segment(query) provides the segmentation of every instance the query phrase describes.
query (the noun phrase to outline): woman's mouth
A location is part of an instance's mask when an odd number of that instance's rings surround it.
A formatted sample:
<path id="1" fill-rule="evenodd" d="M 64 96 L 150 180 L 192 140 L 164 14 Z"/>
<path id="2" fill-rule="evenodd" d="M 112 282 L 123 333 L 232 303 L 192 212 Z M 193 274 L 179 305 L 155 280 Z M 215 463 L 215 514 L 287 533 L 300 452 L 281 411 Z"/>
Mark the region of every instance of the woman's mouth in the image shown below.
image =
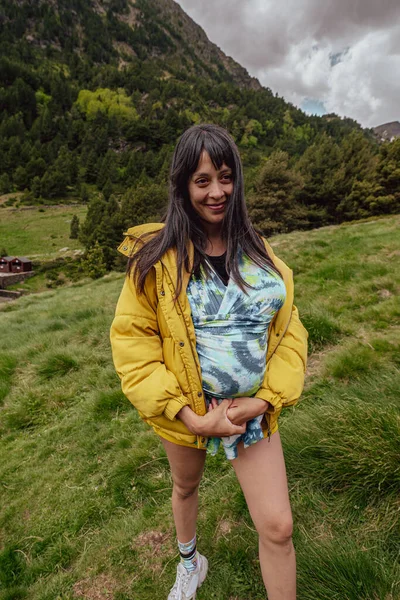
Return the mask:
<path id="1" fill-rule="evenodd" d="M 225 202 L 222 202 L 222 203 L 211 205 L 205 205 L 211 210 L 217 212 L 223 210 L 225 206 Z"/>

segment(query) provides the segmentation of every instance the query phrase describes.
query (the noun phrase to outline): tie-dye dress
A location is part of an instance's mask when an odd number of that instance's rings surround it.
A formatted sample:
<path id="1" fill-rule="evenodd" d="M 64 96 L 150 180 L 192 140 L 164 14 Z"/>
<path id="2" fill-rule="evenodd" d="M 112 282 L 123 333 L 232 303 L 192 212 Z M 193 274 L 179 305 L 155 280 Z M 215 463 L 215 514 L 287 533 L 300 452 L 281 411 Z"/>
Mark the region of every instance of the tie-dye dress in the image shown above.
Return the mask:
<path id="1" fill-rule="evenodd" d="M 210 263 L 210 277 L 200 268 L 200 277 L 192 275 L 187 290 L 196 336 L 196 347 L 202 371 L 203 388 L 207 404 L 215 397 L 219 402 L 226 398 L 230 398 L 255 395 L 263 380 L 265 371 L 268 335 L 268 327 L 273 317 L 285 302 L 286 292 L 284 283 L 280 276 L 271 270 L 266 271 L 251 261 L 247 255 L 239 251 L 239 268 L 242 278 L 253 287 L 246 289 L 246 293 L 230 278 L 226 287 Z M 209 438 L 208 451 L 215 455 L 222 441 L 226 455 L 230 460 L 237 457 L 237 445 L 241 440 L 246 447 L 262 439 L 262 415 L 247 422 L 247 428 L 244 434 L 220 438 Z"/>

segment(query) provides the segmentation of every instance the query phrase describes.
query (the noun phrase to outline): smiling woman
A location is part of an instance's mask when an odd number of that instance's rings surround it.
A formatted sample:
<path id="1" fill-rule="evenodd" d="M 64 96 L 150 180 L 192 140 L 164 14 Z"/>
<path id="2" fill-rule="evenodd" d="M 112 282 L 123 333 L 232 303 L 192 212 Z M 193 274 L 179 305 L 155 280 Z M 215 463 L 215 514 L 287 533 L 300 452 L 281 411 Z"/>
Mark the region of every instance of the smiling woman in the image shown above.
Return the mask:
<path id="1" fill-rule="evenodd" d="M 291 270 L 273 254 L 271 247 L 254 229 L 248 217 L 244 195 L 242 167 L 237 147 L 228 133 L 217 125 L 196 125 L 187 130 L 178 141 L 172 160 L 169 203 L 164 224 L 149 224 L 130 229 L 120 248 L 129 258 L 127 274 L 111 330 L 114 364 L 121 379 L 123 392 L 160 438 L 168 457 L 173 481 L 172 506 L 181 560 L 168 600 L 195 600 L 197 588 L 205 581 L 208 568 L 207 559 L 196 551 L 198 488 L 203 472 L 206 450 L 213 455 L 222 446 L 235 471 L 260 538 L 260 562 L 263 578 L 270 600 L 296 600 L 295 556 L 291 537 L 292 519 L 284 461 L 277 421 L 282 407 L 296 403 L 302 391 L 307 353 L 307 335 L 293 304 L 293 282 Z"/>
<path id="2" fill-rule="evenodd" d="M 233 184 L 232 171 L 224 162 L 220 169 L 215 168 L 207 151 L 202 153 L 196 172 L 190 177 L 188 188 L 190 199 L 192 206 L 199 216 L 204 221 L 208 231 L 214 225 L 218 228 L 224 217 L 225 209 L 233 190 Z"/>

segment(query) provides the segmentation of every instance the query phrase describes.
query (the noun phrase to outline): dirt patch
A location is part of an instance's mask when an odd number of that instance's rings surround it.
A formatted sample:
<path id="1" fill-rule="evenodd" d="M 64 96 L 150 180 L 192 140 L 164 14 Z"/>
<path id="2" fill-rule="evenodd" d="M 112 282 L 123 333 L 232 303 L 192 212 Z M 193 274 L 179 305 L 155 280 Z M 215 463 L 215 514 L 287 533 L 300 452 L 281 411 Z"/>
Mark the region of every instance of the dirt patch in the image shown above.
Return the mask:
<path id="1" fill-rule="evenodd" d="M 400 256 L 400 250 L 396 250 L 387 255 L 388 258 L 392 258 L 395 257 Z"/>
<path id="2" fill-rule="evenodd" d="M 222 537 L 226 538 L 225 537 L 230 534 L 231 531 L 235 524 L 235 523 L 226 519 L 222 519 L 218 524 L 216 532 L 216 540 L 220 539 Z"/>
<path id="3" fill-rule="evenodd" d="M 171 536 L 170 532 L 149 531 L 141 533 L 139 536 L 137 536 L 133 544 L 133 547 L 138 548 L 151 548 L 152 553 L 154 556 L 158 556 L 162 554 L 166 550 L 162 547 L 170 540 Z"/>
<path id="4" fill-rule="evenodd" d="M 73 588 L 74 594 L 76 598 L 83 598 L 86 600 L 112 600 L 114 596 L 114 593 L 117 587 L 117 583 L 115 579 L 105 574 L 101 574 L 94 577 L 89 577 L 74 584 Z"/>
<path id="5" fill-rule="evenodd" d="M 307 389 L 307 384 L 311 384 L 314 378 L 320 376 L 322 369 L 324 361 L 326 355 L 332 351 L 336 347 L 333 345 L 329 345 L 319 352 L 315 352 L 308 357 L 306 375 L 306 387 Z"/>
<path id="6" fill-rule="evenodd" d="M 379 289 L 378 295 L 382 298 L 388 298 L 392 296 L 392 294 L 389 290 L 385 289 L 381 289 L 380 291 Z"/>
<path id="7" fill-rule="evenodd" d="M 137 550 L 140 557 L 141 568 L 144 572 L 149 571 L 156 575 L 161 575 L 163 572 L 163 567 L 166 558 L 173 557 L 177 552 L 177 548 L 172 546 L 172 532 L 162 532 L 153 530 L 144 532 L 138 535 L 132 543 L 132 549 Z"/>

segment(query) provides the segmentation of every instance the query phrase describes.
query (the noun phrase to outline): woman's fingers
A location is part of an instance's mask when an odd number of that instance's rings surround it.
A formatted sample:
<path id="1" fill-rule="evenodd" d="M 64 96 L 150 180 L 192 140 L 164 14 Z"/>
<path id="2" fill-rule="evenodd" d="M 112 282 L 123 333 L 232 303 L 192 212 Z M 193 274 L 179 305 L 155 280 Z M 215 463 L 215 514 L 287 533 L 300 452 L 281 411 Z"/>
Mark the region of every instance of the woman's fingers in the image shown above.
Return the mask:
<path id="1" fill-rule="evenodd" d="M 246 430 L 246 424 L 237 425 L 231 422 L 227 414 L 227 412 L 232 403 L 232 399 L 223 399 L 218 405 L 218 401 L 212 397 L 208 407 L 208 413 L 212 414 L 211 420 L 208 419 L 210 423 L 210 432 L 206 434 L 212 436 L 224 437 L 237 434 L 243 434 Z"/>

